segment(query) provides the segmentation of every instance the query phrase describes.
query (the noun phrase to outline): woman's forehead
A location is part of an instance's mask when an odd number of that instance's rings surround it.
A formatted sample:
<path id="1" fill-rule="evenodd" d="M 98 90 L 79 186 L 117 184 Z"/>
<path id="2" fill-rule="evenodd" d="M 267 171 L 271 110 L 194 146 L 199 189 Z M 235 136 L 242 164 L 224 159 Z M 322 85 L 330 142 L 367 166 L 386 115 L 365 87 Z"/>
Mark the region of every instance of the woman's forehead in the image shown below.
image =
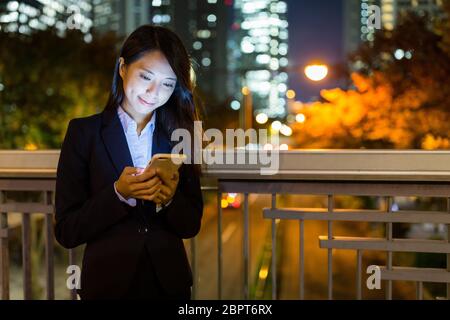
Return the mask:
<path id="1" fill-rule="evenodd" d="M 156 75 L 163 76 L 168 78 L 172 78 L 176 79 L 176 76 L 172 68 L 164 55 L 159 51 L 152 51 L 145 54 L 136 62 L 136 67 L 153 73 Z"/>

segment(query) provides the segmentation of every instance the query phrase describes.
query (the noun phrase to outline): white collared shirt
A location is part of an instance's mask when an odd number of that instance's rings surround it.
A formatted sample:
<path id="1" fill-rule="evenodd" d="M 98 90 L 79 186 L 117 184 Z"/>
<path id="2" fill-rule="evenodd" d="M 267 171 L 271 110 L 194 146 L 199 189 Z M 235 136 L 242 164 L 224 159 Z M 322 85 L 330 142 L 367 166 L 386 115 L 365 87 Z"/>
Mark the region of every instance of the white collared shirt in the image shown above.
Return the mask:
<path id="1" fill-rule="evenodd" d="M 152 118 L 146 125 L 139 135 L 137 133 L 137 124 L 135 120 L 131 118 L 129 115 L 120 105 L 117 110 L 118 116 L 123 127 L 127 142 L 134 166 L 134 167 L 145 168 L 151 159 L 152 153 L 152 145 L 153 137 L 156 121 L 156 112 L 153 112 Z M 128 203 L 131 206 L 136 206 L 136 199 L 132 198 L 126 199 L 119 194 L 114 184 L 115 191 L 121 201 Z M 163 208 L 159 205 L 156 205 L 156 210 L 157 212 Z M 171 202 L 172 198 L 167 205 Z"/>
<path id="2" fill-rule="evenodd" d="M 152 141 L 156 120 L 156 112 L 153 112 L 152 118 L 150 120 L 142 130 L 138 137 L 137 130 L 137 124 L 135 120 L 131 118 L 129 114 L 124 111 L 122 107 L 118 106 L 118 115 L 125 133 L 126 138 L 130 151 L 134 166 L 141 168 L 145 168 L 151 158 L 152 148 Z"/>

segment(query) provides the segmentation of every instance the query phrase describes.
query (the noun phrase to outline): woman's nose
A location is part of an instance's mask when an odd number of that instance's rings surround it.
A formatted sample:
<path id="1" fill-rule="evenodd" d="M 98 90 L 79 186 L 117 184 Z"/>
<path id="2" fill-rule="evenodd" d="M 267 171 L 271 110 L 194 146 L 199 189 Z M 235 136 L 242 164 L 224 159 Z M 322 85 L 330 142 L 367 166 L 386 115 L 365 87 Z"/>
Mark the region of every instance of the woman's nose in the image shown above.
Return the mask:
<path id="1" fill-rule="evenodd" d="M 149 85 L 146 91 L 148 93 L 153 95 L 151 96 L 156 96 L 156 98 L 159 94 L 159 88 L 158 84 L 157 84 L 154 82 L 150 84 Z"/>

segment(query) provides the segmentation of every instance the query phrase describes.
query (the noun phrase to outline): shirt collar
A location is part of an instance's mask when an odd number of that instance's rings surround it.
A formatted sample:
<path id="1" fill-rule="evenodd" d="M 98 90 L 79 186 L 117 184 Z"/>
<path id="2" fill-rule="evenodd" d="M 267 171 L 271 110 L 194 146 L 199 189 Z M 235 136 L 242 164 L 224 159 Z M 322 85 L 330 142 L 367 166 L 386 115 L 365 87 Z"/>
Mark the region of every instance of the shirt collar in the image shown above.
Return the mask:
<path id="1" fill-rule="evenodd" d="M 119 117 L 119 118 L 126 133 L 137 133 L 137 124 L 135 120 L 131 118 L 131 117 L 120 105 L 117 112 Z M 156 118 L 156 111 L 154 111 L 151 120 L 149 121 L 141 132 L 141 135 L 147 133 L 149 130 L 152 135 L 153 133 L 155 128 Z"/>

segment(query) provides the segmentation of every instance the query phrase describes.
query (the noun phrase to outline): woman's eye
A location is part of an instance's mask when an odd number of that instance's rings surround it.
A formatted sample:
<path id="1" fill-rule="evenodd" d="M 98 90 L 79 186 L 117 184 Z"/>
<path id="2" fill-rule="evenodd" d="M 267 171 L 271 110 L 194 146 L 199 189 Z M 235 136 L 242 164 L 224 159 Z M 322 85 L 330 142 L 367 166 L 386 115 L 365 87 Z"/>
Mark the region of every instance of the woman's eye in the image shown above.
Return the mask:
<path id="1" fill-rule="evenodd" d="M 166 83 L 163 85 L 169 88 L 173 88 L 175 86 L 172 84 Z"/>
<path id="2" fill-rule="evenodd" d="M 140 74 L 142 75 L 140 75 L 142 79 L 147 80 L 151 80 L 151 78 L 146 76 L 147 75 Z"/>

